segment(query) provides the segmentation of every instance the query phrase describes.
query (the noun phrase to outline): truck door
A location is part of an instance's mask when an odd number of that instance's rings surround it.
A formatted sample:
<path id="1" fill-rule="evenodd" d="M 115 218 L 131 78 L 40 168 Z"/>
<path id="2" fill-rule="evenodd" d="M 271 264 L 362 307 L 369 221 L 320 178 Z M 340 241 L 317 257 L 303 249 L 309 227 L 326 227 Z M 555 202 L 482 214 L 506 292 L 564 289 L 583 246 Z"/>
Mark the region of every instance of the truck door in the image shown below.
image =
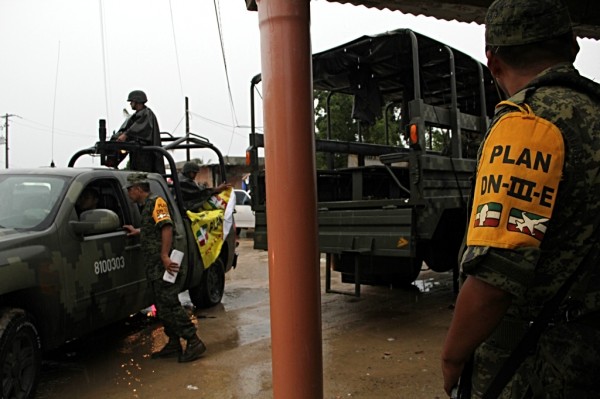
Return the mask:
<path id="1" fill-rule="evenodd" d="M 119 219 L 119 225 L 111 231 L 77 233 L 72 229 L 64 234 L 70 235 L 69 240 L 61 240 L 65 245 L 65 252 L 71 254 L 77 253 L 77 257 L 72 265 L 73 273 L 68 273 L 70 296 L 74 301 L 74 330 L 83 333 L 123 318 L 144 308 L 149 304 L 146 286 L 145 269 L 141 261 L 139 238 L 129 238 L 121 227 L 124 224 L 133 224 L 133 216 L 119 181 L 113 178 L 103 178 L 89 181 L 81 190 L 70 194 L 76 196 L 71 215 L 71 220 L 85 220 L 85 212 L 94 212 L 94 209 L 107 209 L 115 213 Z M 97 198 L 93 200 L 79 198 L 90 193 Z M 91 201 L 93 209 L 86 209 Z"/>

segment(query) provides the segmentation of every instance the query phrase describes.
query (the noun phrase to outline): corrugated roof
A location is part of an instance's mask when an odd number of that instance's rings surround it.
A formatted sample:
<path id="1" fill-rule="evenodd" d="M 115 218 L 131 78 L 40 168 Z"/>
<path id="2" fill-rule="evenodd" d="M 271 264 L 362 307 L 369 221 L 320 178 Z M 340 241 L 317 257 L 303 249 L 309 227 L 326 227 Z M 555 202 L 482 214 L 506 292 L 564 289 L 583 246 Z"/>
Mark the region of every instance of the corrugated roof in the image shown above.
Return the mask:
<path id="1" fill-rule="evenodd" d="M 344 3 L 380 9 L 387 9 L 408 14 L 429 16 L 448 21 L 470 22 L 483 23 L 486 10 L 493 0 L 465 0 L 459 1 L 455 0 L 435 1 L 422 0 L 418 1 L 413 0 L 326 0 L 331 2 Z M 600 40 L 600 1 L 594 0 L 564 0 L 569 8 L 576 32 L 579 37 L 591 38 Z"/>
<path id="2" fill-rule="evenodd" d="M 387 9 L 417 16 L 421 15 L 433 17 L 444 20 L 451 21 L 483 23 L 485 12 L 493 0 L 447 0 L 443 1 L 435 0 L 328 0 L 326 1 L 380 9 Z M 580 37 L 600 40 L 600 0 L 564 0 L 568 5 L 576 34 Z M 256 11 L 256 0 L 244 0 L 248 10 Z"/>

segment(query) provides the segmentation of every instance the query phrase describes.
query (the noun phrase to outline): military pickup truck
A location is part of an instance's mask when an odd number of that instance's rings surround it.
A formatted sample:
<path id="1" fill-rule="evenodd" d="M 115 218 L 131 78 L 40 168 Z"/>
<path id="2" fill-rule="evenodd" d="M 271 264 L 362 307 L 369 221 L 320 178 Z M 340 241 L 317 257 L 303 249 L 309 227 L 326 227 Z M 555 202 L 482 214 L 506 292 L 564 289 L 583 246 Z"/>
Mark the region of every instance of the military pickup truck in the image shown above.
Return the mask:
<path id="1" fill-rule="evenodd" d="M 312 56 L 313 88 L 326 105 L 314 118 L 324 120 L 315 137 L 317 167 L 318 223 L 320 252 L 326 254 L 326 290 L 331 292 L 331 271 L 340 271 L 342 281 L 355 284 L 353 295 L 360 295 L 360 284 L 387 285 L 403 285 L 415 281 L 425 263 L 433 271 L 444 272 L 457 267 L 457 255 L 465 228 L 468 199 L 477 150 L 499 98 L 493 79 L 485 66 L 462 52 L 405 28 L 372 36 L 365 36 Z M 255 220 L 254 247 L 267 250 L 265 173 L 258 160 L 264 143 L 263 133 L 257 131 L 254 112 L 252 108 L 252 123 L 247 157 L 252 167 L 250 182 Z M 379 114 L 385 117 L 385 133 L 379 142 L 368 141 Z M 336 122 L 354 130 L 350 140 L 335 136 Z M 344 98 L 350 97 L 352 116 L 335 114 Z M 262 80 L 258 74 L 252 80 L 251 105 L 254 109 L 254 88 Z"/>
<path id="2" fill-rule="evenodd" d="M 0 399 L 33 397 L 39 375 L 42 350 L 48 350 L 138 312 L 152 304 L 138 236 L 128 237 L 122 227 L 125 223 L 140 226 L 140 213 L 137 205 L 130 201 L 124 188 L 130 171 L 101 167 L 74 167 L 77 159 L 86 154 L 101 157 L 103 163 L 117 152 L 136 150 L 157 152 L 163 155 L 172 172 L 176 170 L 175 162 L 167 149 L 187 148 L 206 148 L 214 150 L 221 161 L 220 178 L 225 180 L 225 170 L 221 153 L 207 141 L 196 137 L 173 138 L 162 147 L 141 148 L 134 143 L 122 144 L 104 141 L 101 127 L 100 142 L 75 154 L 66 168 L 14 169 L 0 171 L 0 326 Z M 205 269 L 181 199 L 177 173 L 167 176 L 149 174 L 151 191 L 166 198 L 175 227 L 174 247 L 184 252 L 181 271 L 177 278 L 189 292 L 192 302 L 200 308 L 219 304 L 223 295 L 225 274 L 236 262 L 236 240 L 232 225 L 217 260 Z M 99 195 L 97 208 L 79 213 L 75 203 L 85 188 L 93 188 Z"/>

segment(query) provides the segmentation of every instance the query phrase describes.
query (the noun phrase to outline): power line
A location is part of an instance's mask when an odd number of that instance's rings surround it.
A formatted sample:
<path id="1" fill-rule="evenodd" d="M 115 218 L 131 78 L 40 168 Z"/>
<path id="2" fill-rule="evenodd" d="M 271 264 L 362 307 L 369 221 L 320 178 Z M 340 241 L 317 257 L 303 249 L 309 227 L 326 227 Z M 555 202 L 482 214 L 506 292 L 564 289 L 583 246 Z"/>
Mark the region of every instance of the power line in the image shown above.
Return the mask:
<path id="1" fill-rule="evenodd" d="M 29 129 L 37 130 L 45 133 L 49 133 L 52 131 L 52 127 L 42 123 L 25 118 L 20 118 L 24 121 L 30 123 L 16 122 L 12 122 L 25 127 Z M 55 134 L 63 136 L 78 137 L 82 138 L 86 135 L 80 133 L 59 128 L 55 128 Z M 28 124 L 32 124 L 34 125 L 30 125 Z"/>
<path id="2" fill-rule="evenodd" d="M 225 129 L 230 130 L 232 131 L 232 137 L 234 136 L 233 135 L 237 135 L 241 137 L 247 137 L 247 135 L 242 133 L 237 132 L 236 129 L 248 129 L 249 127 L 250 126 L 240 125 L 236 125 L 234 126 L 223 123 L 203 116 L 190 111 L 190 114 L 197 117 L 207 122 L 215 125 L 219 127 Z M 229 149 L 226 153 L 227 154 L 229 153 Z"/>
<path id="3" fill-rule="evenodd" d="M 233 121 L 235 126 L 238 124 L 232 93 L 229 76 L 226 60 L 224 42 L 222 31 L 220 14 L 219 9 L 217 5 L 217 0 L 213 0 L 215 11 L 217 23 L 222 55 L 227 85 L 232 116 Z M 231 149 L 231 146 L 233 142 L 233 137 L 235 133 L 233 129 L 230 138 L 230 142 L 227 151 L 227 155 Z"/>
<path id="4" fill-rule="evenodd" d="M 172 7 L 171 0 L 169 0 L 170 15 L 171 19 L 172 33 L 174 45 L 176 60 L 177 67 L 179 78 L 180 88 L 182 97 L 184 97 L 184 93 L 183 88 L 181 71 L 178 53 L 178 48 L 177 44 L 174 24 L 173 13 Z"/>
<path id="5" fill-rule="evenodd" d="M 190 111 L 190 113 L 191 115 L 199 117 L 199 118 L 214 124 L 217 125 L 228 128 L 232 128 L 233 126 L 208 118 L 194 112 Z"/>

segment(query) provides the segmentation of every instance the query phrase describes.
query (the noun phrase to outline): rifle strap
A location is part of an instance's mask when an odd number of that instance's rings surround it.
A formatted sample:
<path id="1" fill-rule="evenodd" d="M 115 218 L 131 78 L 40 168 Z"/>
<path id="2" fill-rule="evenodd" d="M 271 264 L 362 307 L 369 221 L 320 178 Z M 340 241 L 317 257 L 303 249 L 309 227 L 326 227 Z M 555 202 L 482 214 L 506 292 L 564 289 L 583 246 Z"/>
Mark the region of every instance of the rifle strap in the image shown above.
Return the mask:
<path id="1" fill-rule="evenodd" d="M 595 262 L 597 252 L 595 244 L 578 267 L 565 281 L 561 287 L 549 301 L 544 306 L 523 337 L 517 345 L 496 375 L 483 395 L 481 399 L 494 399 L 498 398 L 521 364 L 530 352 L 531 348 L 535 347 L 541 335 L 557 312 L 559 307 L 577 278 L 583 275 Z"/>

